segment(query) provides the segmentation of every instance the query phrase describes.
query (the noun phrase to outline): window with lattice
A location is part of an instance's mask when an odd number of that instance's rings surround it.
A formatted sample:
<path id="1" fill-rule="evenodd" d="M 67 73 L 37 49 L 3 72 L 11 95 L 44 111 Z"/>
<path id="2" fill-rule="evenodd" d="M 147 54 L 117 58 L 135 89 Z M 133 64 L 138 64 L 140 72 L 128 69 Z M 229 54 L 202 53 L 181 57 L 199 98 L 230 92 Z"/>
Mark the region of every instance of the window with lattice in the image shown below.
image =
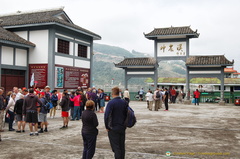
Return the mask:
<path id="1" fill-rule="evenodd" d="M 61 53 L 65 54 L 69 54 L 69 41 L 64 40 L 60 39 L 58 39 L 58 52 Z"/>
<path id="2" fill-rule="evenodd" d="M 87 46 L 86 46 L 79 44 L 78 45 L 78 56 L 80 57 L 87 58 Z"/>

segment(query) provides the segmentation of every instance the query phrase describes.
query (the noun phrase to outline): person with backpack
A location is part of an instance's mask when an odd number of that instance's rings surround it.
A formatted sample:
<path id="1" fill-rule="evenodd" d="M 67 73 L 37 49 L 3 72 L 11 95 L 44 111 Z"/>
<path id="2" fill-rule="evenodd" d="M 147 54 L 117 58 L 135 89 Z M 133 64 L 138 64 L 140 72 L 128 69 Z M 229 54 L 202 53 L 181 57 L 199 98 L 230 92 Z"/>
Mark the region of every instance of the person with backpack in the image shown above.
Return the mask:
<path id="1" fill-rule="evenodd" d="M 74 102 L 74 114 L 72 119 L 70 120 L 72 121 L 76 120 L 74 119 L 79 120 L 81 117 L 81 112 L 82 112 L 80 108 L 80 107 L 82 103 L 81 97 L 79 91 L 76 91 L 76 96 L 72 99 L 73 98 L 69 98 L 71 99 L 69 100 Z"/>
<path id="2" fill-rule="evenodd" d="M 48 128 L 46 127 L 48 127 L 47 116 L 48 111 L 47 106 L 47 100 L 45 99 L 44 92 L 41 92 L 40 95 L 40 101 L 41 101 L 43 105 L 42 106 L 40 109 L 39 115 L 38 117 L 38 121 L 41 122 L 41 127 L 40 131 L 38 131 L 39 133 L 48 132 Z M 45 129 L 43 131 L 43 129 L 45 125 Z"/>
<path id="3" fill-rule="evenodd" d="M 158 110 L 160 107 L 160 100 L 162 97 L 162 95 L 159 89 L 160 88 L 156 88 L 156 90 L 154 92 L 154 105 L 155 109 L 153 110 L 157 111 L 158 111 Z"/>
<path id="4" fill-rule="evenodd" d="M 128 107 L 128 105 L 126 101 L 121 99 L 121 97 L 119 97 L 119 89 L 118 87 L 114 87 L 113 89 L 112 87 L 112 95 L 113 99 L 112 100 L 108 102 L 105 112 L 104 117 L 104 121 L 106 129 L 108 133 L 108 136 L 112 150 L 116 159 L 124 159 L 125 157 L 125 142 L 126 126 L 125 122 L 127 117 Z"/>
<path id="5" fill-rule="evenodd" d="M 21 93 L 19 97 L 20 99 L 16 101 L 14 109 L 14 114 L 15 112 L 17 122 L 18 128 L 16 132 L 18 133 L 25 132 L 25 119 L 23 117 L 23 111 L 22 113 L 24 99 L 24 95 L 22 94 Z"/>
<path id="6" fill-rule="evenodd" d="M 69 112 L 68 112 L 69 110 L 70 100 L 67 93 L 63 93 L 62 95 L 62 99 L 59 105 L 61 106 L 62 110 L 63 126 L 59 129 L 63 129 L 68 128 L 68 124 L 69 120 L 68 118 L 69 116 Z"/>
<path id="7" fill-rule="evenodd" d="M 57 103 L 58 101 L 57 90 L 53 90 L 52 92 L 51 101 L 52 105 L 53 103 L 53 107 L 50 111 L 50 118 L 54 118 L 56 113 L 56 108 L 58 104 Z"/>

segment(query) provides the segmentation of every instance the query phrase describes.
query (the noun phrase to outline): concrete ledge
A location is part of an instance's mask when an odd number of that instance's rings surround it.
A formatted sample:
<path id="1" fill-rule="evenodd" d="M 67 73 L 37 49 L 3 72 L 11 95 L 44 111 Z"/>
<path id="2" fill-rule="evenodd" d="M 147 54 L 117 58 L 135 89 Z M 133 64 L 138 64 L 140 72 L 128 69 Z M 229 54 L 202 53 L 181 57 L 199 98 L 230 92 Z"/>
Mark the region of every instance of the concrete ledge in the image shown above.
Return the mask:
<path id="1" fill-rule="evenodd" d="M 191 100 L 184 100 L 184 104 L 187 105 L 191 105 Z"/>
<path id="2" fill-rule="evenodd" d="M 219 105 L 224 106 L 225 105 L 225 101 L 221 101 L 220 100 Z"/>

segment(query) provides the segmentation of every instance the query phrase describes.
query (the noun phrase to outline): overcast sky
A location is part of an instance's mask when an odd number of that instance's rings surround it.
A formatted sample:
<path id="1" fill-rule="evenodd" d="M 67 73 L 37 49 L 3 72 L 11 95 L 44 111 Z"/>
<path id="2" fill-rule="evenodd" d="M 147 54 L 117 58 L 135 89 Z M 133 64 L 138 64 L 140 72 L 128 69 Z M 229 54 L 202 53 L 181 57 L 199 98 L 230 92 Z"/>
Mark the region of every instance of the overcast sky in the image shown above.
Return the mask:
<path id="1" fill-rule="evenodd" d="M 0 10 L 0 14 L 11 13 L 19 10 L 24 11 L 54 8 L 65 6 L 64 10 L 75 24 L 99 34 L 103 39 L 95 42 L 105 44 L 122 47 L 130 51 L 133 50 L 153 54 L 153 41 L 145 38 L 143 33 L 149 33 L 155 28 L 175 26 L 189 26 L 190 24 L 193 31 L 197 29 L 200 34 L 199 38 L 190 40 L 190 55 L 225 55 L 230 61 L 234 58 L 235 62 L 234 67 L 240 72 L 240 0 L 43 0 L 39 1 L 31 0 L 1 0 Z"/>

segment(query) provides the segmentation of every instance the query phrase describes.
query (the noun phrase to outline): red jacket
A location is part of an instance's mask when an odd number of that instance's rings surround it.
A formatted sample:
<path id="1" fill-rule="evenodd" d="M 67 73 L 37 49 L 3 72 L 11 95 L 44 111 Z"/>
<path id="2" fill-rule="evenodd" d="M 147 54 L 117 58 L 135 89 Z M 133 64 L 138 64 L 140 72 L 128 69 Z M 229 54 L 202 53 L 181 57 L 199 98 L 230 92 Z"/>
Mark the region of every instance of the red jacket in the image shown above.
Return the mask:
<path id="1" fill-rule="evenodd" d="M 176 96 L 176 90 L 174 89 L 171 90 L 171 95 L 174 96 Z"/>
<path id="2" fill-rule="evenodd" d="M 76 96 L 72 99 L 71 97 L 70 99 L 73 103 L 74 101 L 74 106 L 80 106 L 81 101 L 82 103 L 81 97 L 82 96 L 78 95 Z"/>
<path id="3" fill-rule="evenodd" d="M 194 92 L 195 98 L 199 98 L 200 96 L 200 92 L 198 91 L 196 91 Z"/>

